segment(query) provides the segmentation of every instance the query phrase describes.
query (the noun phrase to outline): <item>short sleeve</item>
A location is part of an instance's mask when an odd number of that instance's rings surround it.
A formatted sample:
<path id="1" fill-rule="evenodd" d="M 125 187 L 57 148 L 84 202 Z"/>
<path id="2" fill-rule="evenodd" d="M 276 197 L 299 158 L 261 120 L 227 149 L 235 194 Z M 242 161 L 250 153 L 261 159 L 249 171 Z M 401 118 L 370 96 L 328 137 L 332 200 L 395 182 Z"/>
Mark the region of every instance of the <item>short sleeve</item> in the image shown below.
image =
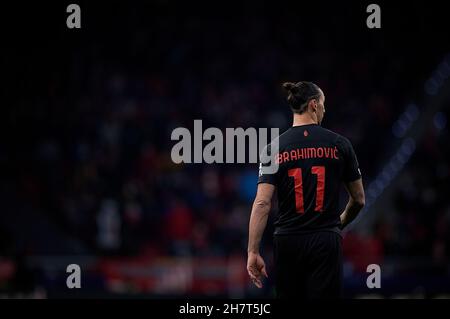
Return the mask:
<path id="1" fill-rule="evenodd" d="M 361 174 L 358 161 L 355 152 L 351 143 L 347 138 L 342 138 L 342 149 L 344 157 L 344 161 L 343 180 L 345 182 L 351 182 L 361 178 Z"/>

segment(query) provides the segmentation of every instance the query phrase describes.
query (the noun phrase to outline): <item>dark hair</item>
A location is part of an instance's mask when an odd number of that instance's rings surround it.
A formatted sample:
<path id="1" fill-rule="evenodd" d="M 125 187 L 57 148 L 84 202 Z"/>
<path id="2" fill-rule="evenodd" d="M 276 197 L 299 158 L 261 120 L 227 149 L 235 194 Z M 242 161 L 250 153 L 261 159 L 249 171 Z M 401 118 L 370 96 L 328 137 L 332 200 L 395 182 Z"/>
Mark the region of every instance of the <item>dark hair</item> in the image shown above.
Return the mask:
<path id="1" fill-rule="evenodd" d="M 301 114 L 306 111 L 308 103 L 311 99 L 318 99 L 320 96 L 320 89 L 315 83 L 303 81 L 295 83 L 290 82 L 286 82 L 282 84 L 283 88 L 288 92 L 287 100 L 293 112 L 296 113 Z"/>

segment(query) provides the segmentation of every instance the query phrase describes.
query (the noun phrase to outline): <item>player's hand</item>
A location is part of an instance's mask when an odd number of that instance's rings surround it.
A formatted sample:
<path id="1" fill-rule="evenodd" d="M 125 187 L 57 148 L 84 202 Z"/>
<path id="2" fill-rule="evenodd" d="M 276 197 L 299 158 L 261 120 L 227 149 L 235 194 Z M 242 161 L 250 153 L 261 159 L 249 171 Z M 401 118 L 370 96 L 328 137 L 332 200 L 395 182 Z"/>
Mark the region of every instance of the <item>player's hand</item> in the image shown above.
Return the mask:
<path id="1" fill-rule="evenodd" d="M 250 277 L 250 278 L 257 288 L 262 288 L 262 276 L 268 277 L 264 260 L 263 259 L 259 254 L 250 252 L 248 254 L 247 266 L 247 270 Z"/>

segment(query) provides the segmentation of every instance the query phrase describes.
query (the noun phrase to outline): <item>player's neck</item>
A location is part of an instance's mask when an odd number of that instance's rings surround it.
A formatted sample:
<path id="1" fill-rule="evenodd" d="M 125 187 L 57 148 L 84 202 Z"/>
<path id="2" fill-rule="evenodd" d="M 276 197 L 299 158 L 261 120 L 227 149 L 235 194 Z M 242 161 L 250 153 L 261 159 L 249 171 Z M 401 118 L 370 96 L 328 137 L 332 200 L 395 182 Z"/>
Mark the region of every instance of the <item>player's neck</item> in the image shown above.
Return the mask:
<path id="1" fill-rule="evenodd" d="M 317 119 L 307 113 L 299 114 L 295 114 L 294 112 L 293 117 L 293 125 L 291 126 L 298 126 L 314 124 L 318 124 Z"/>

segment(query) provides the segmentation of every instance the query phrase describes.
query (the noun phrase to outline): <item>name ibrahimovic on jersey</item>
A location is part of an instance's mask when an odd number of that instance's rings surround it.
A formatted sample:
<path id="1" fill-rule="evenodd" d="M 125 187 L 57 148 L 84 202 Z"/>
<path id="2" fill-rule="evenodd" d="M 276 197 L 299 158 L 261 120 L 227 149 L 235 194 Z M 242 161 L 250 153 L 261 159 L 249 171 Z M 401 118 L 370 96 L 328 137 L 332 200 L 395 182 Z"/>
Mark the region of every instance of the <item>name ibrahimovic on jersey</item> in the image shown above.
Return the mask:
<path id="1" fill-rule="evenodd" d="M 283 152 L 276 155 L 276 163 L 281 164 L 290 161 L 296 161 L 300 159 L 310 159 L 319 158 L 334 159 L 339 160 L 338 151 L 337 147 L 310 147 L 306 148 L 299 148 L 292 150 Z"/>

